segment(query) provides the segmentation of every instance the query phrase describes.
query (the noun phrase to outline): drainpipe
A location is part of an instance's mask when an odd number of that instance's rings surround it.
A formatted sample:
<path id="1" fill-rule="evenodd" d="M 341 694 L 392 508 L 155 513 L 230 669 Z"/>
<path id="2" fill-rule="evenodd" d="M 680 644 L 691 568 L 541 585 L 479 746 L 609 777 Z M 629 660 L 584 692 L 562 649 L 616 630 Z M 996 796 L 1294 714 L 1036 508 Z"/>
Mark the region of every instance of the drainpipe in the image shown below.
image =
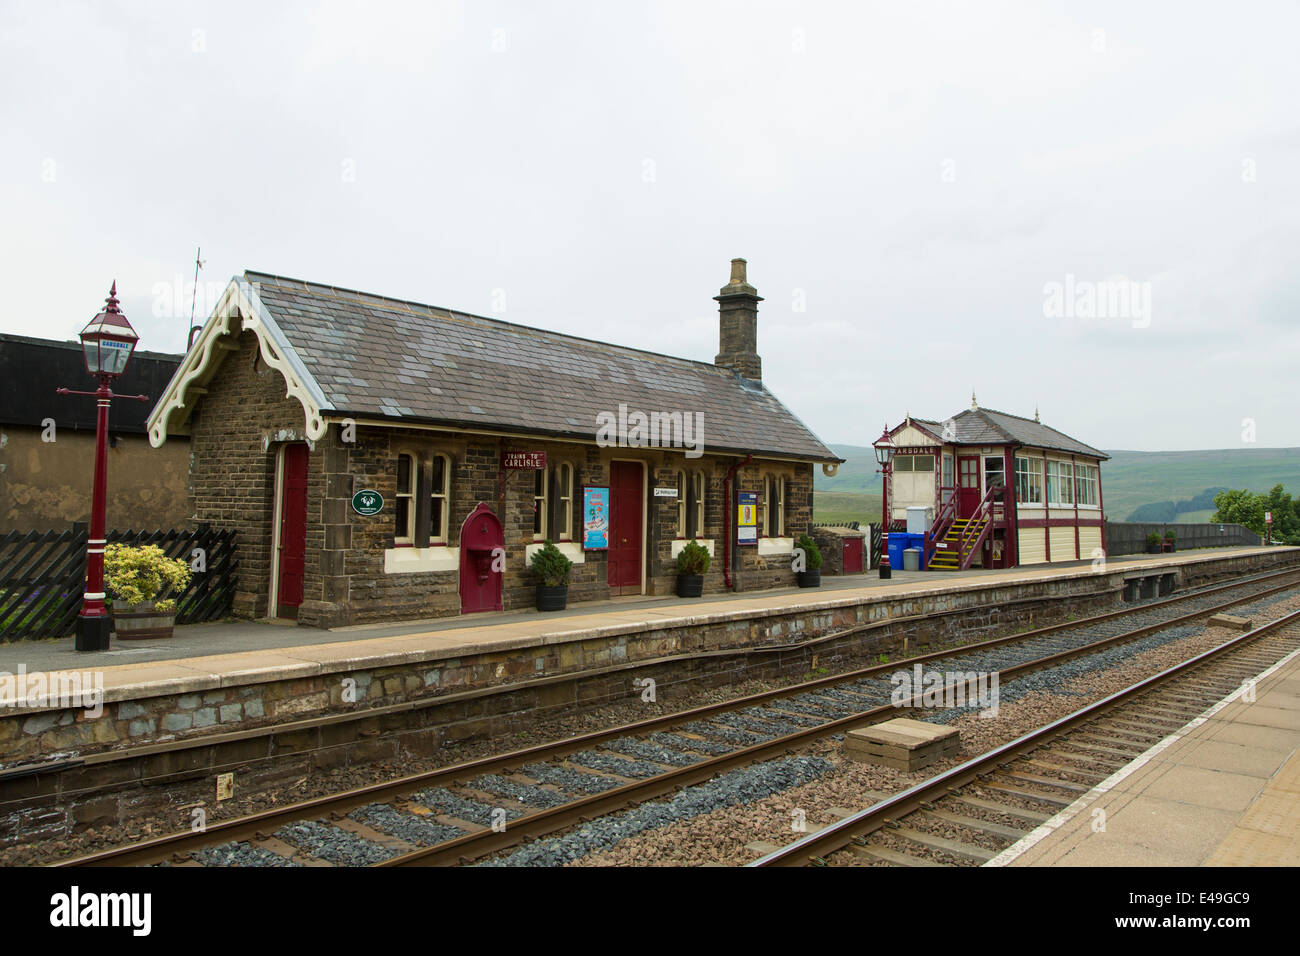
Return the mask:
<path id="1" fill-rule="evenodd" d="M 753 458 L 752 452 L 742 461 L 735 462 L 728 470 L 724 483 L 724 579 L 727 590 L 731 590 L 733 586 L 731 574 L 731 547 L 732 533 L 730 523 L 730 516 L 734 508 L 734 502 L 732 492 L 732 482 L 736 470 L 749 464 Z"/>

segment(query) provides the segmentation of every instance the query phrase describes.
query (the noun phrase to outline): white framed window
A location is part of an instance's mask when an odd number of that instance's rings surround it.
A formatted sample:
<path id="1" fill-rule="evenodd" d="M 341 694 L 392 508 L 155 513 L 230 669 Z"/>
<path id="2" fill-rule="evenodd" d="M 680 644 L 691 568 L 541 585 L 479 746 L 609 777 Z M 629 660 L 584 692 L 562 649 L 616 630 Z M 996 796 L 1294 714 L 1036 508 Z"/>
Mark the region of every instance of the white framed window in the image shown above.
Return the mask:
<path id="1" fill-rule="evenodd" d="M 446 544 L 448 532 L 448 505 L 449 483 L 451 468 L 449 459 L 446 455 L 436 454 L 432 457 L 431 464 L 429 530 L 429 544 Z"/>
<path id="2" fill-rule="evenodd" d="M 998 457 L 985 457 L 984 462 L 984 478 L 986 491 L 998 486 L 1002 486 L 1005 482 L 1005 459 L 999 455 Z"/>
<path id="3" fill-rule="evenodd" d="M 1075 486 L 1077 503 L 1081 506 L 1097 506 L 1097 470 L 1096 466 L 1080 465 L 1075 465 Z"/>
<path id="4" fill-rule="evenodd" d="M 1041 504 L 1043 500 L 1043 472 L 1041 459 L 1016 456 L 1015 461 L 1016 499 L 1018 503 L 1027 504 Z"/>
<path id="5" fill-rule="evenodd" d="M 547 515 L 549 502 L 548 491 L 548 477 L 547 470 L 543 468 L 535 470 L 534 509 L 534 522 L 533 537 L 536 542 L 546 540 L 548 527 Z"/>
<path id="6" fill-rule="evenodd" d="M 949 454 L 944 454 L 941 458 L 942 465 L 941 478 L 941 487 L 946 488 L 950 488 L 954 487 L 954 469 L 953 456 Z"/>
<path id="7" fill-rule="evenodd" d="M 764 524 L 764 534 L 768 537 L 783 537 L 785 528 L 785 478 L 770 475 L 765 478 L 765 500 L 766 512 Z"/>
<path id="8" fill-rule="evenodd" d="M 1049 504 L 1058 505 L 1068 505 L 1073 504 L 1073 471 L 1070 463 L 1050 460 L 1047 463 L 1047 500 Z"/>
<path id="9" fill-rule="evenodd" d="M 689 537 L 688 520 L 688 500 L 687 496 L 688 488 L 686 473 L 677 470 L 674 476 L 675 487 L 677 491 L 677 499 L 676 503 L 677 517 L 675 536 L 679 539 Z"/>
<path id="10" fill-rule="evenodd" d="M 567 462 L 561 462 L 556 469 L 556 483 L 557 509 L 556 518 L 558 525 L 556 539 L 560 541 L 572 541 L 574 484 L 574 466 Z"/>
<path id="11" fill-rule="evenodd" d="M 705 477 L 703 472 L 696 472 L 690 477 L 691 489 L 691 507 L 688 511 L 688 521 L 691 527 L 691 536 L 695 538 L 703 538 L 705 533 Z"/>
<path id="12" fill-rule="evenodd" d="M 411 545 L 414 539 L 415 527 L 415 510 L 414 489 L 416 482 L 416 462 L 414 456 L 400 453 L 397 457 L 397 480 L 395 502 L 395 532 L 394 541 L 395 545 Z"/>

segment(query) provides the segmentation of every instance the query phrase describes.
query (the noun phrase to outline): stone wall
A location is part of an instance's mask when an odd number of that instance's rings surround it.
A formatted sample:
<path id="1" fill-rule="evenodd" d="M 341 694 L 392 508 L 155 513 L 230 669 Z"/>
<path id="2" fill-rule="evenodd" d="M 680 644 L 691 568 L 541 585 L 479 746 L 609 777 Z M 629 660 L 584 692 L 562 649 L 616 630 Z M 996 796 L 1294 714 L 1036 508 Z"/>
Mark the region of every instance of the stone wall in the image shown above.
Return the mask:
<path id="1" fill-rule="evenodd" d="M 284 378 L 261 359 L 254 333 L 242 332 L 212 378 L 191 419 L 189 486 L 192 520 L 237 531 L 240 567 L 232 611 L 238 616 L 259 617 L 268 615 L 268 604 L 276 450 L 283 442 L 304 440 L 304 418 L 301 403 L 285 397 Z M 314 453 L 309 471 L 313 481 L 309 498 L 309 543 L 312 539 L 311 518 L 313 503 L 319 516 L 321 497 L 319 455 Z M 307 574 L 319 581 L 319 552 L 308 551 Z"/>
<path id="2" fill-rule="evenodd" d="M 96 435 L 93 430 L 56 429 L 53 442 L 43 441 L 40 427 L 6 426 L 0 430 L 0 531 L 65 531 L 74 523 L 89 521 Z M 108 519 L 112 530 L 167 530 L 187 527 L 189 515 L 187 488 L 189 446 L 184 436 L 155 450 L 144 435 L 114 433 L 110 419 L 107 477 L 111 494 Z M 51 385 L 51 402 L 81 400 L 54 396 Z"/>

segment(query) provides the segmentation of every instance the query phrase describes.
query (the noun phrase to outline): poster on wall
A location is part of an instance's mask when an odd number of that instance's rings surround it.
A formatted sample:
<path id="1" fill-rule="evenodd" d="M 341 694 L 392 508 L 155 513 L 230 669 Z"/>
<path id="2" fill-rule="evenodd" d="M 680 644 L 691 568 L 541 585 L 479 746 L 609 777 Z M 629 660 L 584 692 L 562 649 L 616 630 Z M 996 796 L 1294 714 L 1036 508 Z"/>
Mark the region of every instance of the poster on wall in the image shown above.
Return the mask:
<path id="1" fill-rule="evenodd" d="M 609 519 L 609 498 L 610 492 L 608 487 L 585 487 L 583 491 L 583 550 L 600 550 L 608 548 Z"/>
<path id="2" fill-rule="evenodd" d="M 757 492 L 738 492 L 737 543 L 743 545 L 757 543 Z"/>

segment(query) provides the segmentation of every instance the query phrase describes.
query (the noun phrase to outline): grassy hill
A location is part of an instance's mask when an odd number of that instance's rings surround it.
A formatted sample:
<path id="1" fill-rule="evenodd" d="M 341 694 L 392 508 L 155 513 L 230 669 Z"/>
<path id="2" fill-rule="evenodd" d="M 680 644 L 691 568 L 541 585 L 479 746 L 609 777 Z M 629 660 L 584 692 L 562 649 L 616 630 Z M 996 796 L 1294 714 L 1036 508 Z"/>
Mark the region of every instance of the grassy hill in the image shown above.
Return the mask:
<path id="1" fill-rule="evenodd" d="M 1263 449 L 1237 448 L 1215 450 L 1171 452 L 1109 451 L 1113 459 L 1102 464 L 1103 488 L 1106 511 L 1114 520 L 1125 520 L 1139 506 L 1153 502 L 1191 498 L 1204 489 L 1222 487 L 1265 492 L 1280 482 L 1294 493 L 1300 490 L 1300 448 Z M 1189 520 L 1180 515 L 1179 520 Z"/>
<path id="2" fill-rule="evenodd" d="M 1110 451 L 1111 459 L 1101 465 L 1105 510 L 1111 520 L 1126 520 L 1139 506 L 1162 501 L 1189 499 L 1208 488 L 1245 488 L 1255 492 L 1265 492 L 1280 482 L 1293 494 L 1300 493 L 1300 448 L 1237 448 L 1231 449 L 1168 452 Z M 833 521 L 879 521 L 881 486 L 873 451 L 870 447 L 831 444 L 832 451 L 846 459 L 835 478 L 827 478 L 816 469 L 814 510 L 818 520 Z M 1178 515 L 1179 522 L 1208 520 L 1211 512 L 1199 510 Z"/>

